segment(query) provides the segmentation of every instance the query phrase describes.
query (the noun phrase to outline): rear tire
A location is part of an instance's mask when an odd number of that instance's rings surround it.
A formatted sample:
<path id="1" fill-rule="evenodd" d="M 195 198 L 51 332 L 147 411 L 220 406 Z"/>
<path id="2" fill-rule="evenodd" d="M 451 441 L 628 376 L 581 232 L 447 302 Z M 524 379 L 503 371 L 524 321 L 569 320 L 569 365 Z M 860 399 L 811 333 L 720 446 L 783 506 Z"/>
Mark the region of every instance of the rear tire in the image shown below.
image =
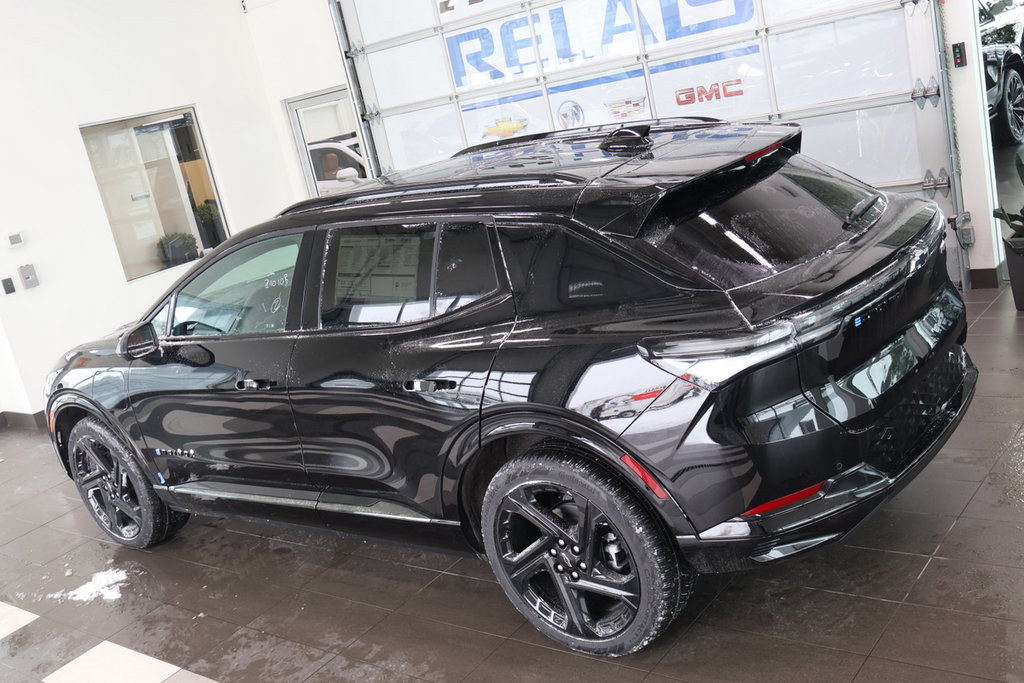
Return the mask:
<path id="1" fill-rule="evenodd" d="M 693 571 L 683 564 L 664 530 L 643 503 L 622 482 L 597 465 L 573 453 L 540 448 L 512 460 L 498 470 L 489 485 L 483 501 L 482 528 L 487 557 L 505 593 L 520 612 L 542 633 L 568 648 L 596 655 L 619 656 L 637 651 L 657 638 L 672 622 L 686 604 L 692 585 Z"/>
<path id="2" fill-rule="evenodd" d="M 84 418 L 71 429 L 68 441 L 68 459 L 72 477 L 87 508 L 101 529 L 116 542 L 127 547 L 139 549 L 147 548 L 169 539 L 188 521 L 188 514 L 169 509 L 157 496 L 150 482 L 129 450 L 111 429 L 95 418 Z"/>

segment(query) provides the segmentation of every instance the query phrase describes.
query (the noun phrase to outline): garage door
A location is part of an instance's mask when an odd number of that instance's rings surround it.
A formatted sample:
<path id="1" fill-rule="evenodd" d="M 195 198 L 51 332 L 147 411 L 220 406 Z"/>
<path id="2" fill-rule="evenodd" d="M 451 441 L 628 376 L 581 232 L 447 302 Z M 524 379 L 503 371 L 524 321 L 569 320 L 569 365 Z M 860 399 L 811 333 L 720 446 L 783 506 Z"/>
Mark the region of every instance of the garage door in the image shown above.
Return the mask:
<path id="1" fill-rule="evenodd" d="M 877 186 L 933 196 L 949 210 L 950 159 L 946 105 L 939 95 L 938 26 L 933 0 L 567 0 L 526 2 L 503 0 L 339 0 L 353 68 L 360 84 L 370 133 L 383 170 L 400 169 L 442 158 L 467 145 L 546 130 L 658 117 L 700 115 L 735 120 L 767 119 L 799 122 L 805 127 L 804 151 Z"/>

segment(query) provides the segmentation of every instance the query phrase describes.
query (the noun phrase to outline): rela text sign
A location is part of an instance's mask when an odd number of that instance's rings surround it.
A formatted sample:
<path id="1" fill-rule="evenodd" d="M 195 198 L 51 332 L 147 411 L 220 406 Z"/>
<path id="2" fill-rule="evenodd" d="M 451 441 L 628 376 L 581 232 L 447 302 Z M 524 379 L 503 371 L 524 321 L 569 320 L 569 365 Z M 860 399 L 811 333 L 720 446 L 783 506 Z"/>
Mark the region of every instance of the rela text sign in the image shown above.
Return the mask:
<path id="1" fill-rule="evenodd" d="M 568 0 L 532 12 L 529 16 L 523 13 L 446 33 L 445 40 L 453 79 L 457 89 L 488 85 L 538 73 L 538 59 L 545 72 L 581 65 L 588 60 L 639 53 L 641 40 L 647 49 L 683 41 L 690 37 L 728 30 L 739 30 L 754 21 L 754 0 L 639 0 L 636 13 L 631 0 Z M 443 0 L 440 5 L 442 23 L 512 4 L 502 0 Z"/>

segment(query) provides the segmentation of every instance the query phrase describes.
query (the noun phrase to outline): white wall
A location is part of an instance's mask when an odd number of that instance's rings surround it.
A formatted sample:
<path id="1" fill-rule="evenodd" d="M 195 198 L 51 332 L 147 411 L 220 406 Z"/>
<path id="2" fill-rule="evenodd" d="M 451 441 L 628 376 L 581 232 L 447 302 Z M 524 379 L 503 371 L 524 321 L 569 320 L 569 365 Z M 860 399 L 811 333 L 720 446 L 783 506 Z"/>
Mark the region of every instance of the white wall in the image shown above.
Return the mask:
<path id="1" fill-rule="evenodd" d="M 5 96 L 0 128 L 0 198 L 5 209 L 0 234 L 21 230 L 27 244 L 14 250 L 0 245 L 0 277 L 16 277 L 18 264 L 33 263 L 41 286 L 0 297 L 0 320 L 16 365 L 14 382 L 9 380 L 0 360 L 0 411 L 33 412 L 43 409 L 42 379 L 66 348 L 98 336 L 137 316 L 188 267 L 184 266 L 126 282 L 79 129 L 83 125 L 194 105 L 228 228 L 233 233 L 270 217 L 288 204 L 306 197 L 281 99 L 345 83 L 326 0 L 279 0 L 275 4 L 250 0 L 250 14 L 244 14 L 240 0 L 35 0 L 0 3 L 0 87 Z M 6 353 L 0 333 L 0 355 Z"/>
<path id="2" fill-rule="evenodd" d="M 0 412 L 25 412 L 19 408 L 29 403 L 19 376 L 3 325 L 0 323 Z"/>

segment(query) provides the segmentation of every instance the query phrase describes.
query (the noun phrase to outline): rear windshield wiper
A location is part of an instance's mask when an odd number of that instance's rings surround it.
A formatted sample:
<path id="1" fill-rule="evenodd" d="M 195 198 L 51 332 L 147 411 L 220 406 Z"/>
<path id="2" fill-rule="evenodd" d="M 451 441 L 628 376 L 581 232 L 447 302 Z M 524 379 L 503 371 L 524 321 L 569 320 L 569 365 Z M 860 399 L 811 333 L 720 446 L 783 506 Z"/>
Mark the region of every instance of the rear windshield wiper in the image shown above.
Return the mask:
<path id="1" fill-rule="evenodd" d="M 846 229 L 852 226 L 862 218 L 867 212 L 882 196 L 879 192 L 867 197 L 857 202 L 848 214 L 841 228 Z"/>

